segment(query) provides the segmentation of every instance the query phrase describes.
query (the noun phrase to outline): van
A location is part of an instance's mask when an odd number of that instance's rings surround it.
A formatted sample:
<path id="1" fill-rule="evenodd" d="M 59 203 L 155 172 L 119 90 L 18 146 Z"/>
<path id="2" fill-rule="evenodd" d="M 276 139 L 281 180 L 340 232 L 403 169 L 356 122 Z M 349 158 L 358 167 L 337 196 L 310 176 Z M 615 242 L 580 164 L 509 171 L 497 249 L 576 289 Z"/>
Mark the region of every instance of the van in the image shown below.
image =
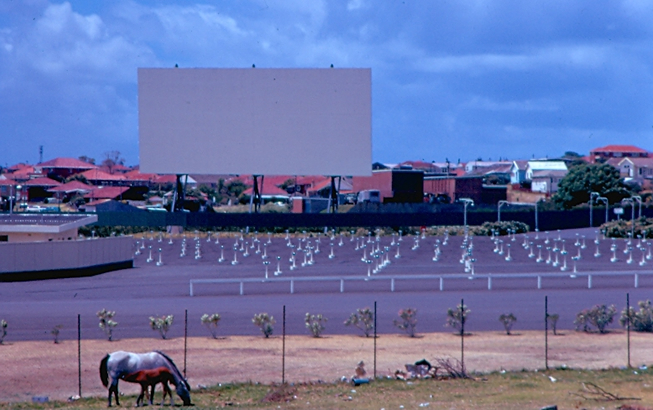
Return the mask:
<path id="1" fill-rule="evenodd" d="M 380 191 L 378 190 L 363 190 L 358 193 L 357 203 L 363 203 L 367 202 L 372 203 L 379 203 L 381 202 L 380 197 Z"/>

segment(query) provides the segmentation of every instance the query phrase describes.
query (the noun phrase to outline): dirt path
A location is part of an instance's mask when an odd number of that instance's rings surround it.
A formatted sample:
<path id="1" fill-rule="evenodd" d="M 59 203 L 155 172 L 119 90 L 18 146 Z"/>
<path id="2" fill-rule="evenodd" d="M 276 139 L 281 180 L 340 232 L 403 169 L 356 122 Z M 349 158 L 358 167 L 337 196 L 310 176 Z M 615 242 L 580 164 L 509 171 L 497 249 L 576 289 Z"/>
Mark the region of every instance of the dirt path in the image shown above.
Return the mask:
<path id="1" fill-rule="evenodd" d="M 77 360 L 77 342 L 67 340 L 59 344 L 34 341 L 16 342 L 0 346 L 0 402 L 29 401 L 32 396 L 48 396 L 51 400 L 64 399 L 78 393 Z M 262 337 L 234 336 L 216 340 L 205 338 L 192 338 L 188 340 L 187 374 L 191 386 L 250 380 L 265 383 L 281 380 L 282 338 L 277 336 L 266 339 Z M 305 336 L 289 336 L 286 340 L 286 380 L 293 382 L 316 380 L 333 381 L 343 376 L 351 376 L 356 363 L 363 359 L 369 374 L 373 371 L 373 339 L 356 336 L 332 336 L 316 339 Z M 511 337 L 494 331 L 465 336 L 465 362 L 469 371 L 480 371 L 534 369 L 544 367 L 544 336 L 542 332 L 519 332 Z M 625 366 L 627 362 L 627 342 L 625 332 L 617 331 L 604 335 L 579 333 L 566 331 L 562 336 L 549 335 L 549 367 L 564 365 L 571 367 L 593 369 Z M 383 375 L 389 374 L 409 363 L 425 358 L 430 361 L 437 357 L 460 357 L 461 337 L 446 333 L 432 333 L 412 339 L 402 335 L 382 335 L 377 341 L 377 374 Z M 84 396 L 103 396 L 107 394 L 99 379 L 98 372 L 99 362 L 106 353 L 118 350 L 141 352 L 157 349 L 167 352 L 175 361 L 179 368 L 183 369 L 183 338 L 169 340 L 151 339 L 129 339 L 114 341 L 86 340 L 82 342 L 82 391 Z M 632 333 L 631 356 L 633 366 L 653 363 L 652 335 Z M 138 392 L 138 386 L 122 382 L 119 388 L 127 394 Z"/>

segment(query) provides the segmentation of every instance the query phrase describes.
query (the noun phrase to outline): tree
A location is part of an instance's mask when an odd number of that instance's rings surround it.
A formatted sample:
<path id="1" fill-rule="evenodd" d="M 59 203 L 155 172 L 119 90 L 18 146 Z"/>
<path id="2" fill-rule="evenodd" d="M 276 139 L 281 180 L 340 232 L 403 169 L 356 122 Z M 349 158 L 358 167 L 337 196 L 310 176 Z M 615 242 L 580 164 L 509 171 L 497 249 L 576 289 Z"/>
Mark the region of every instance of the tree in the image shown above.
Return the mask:
<path id="1" fill-rule="evenodd" d="M 149 317 L 152 330 L 158 330 L 161 336 L 164 341 L 167 337 L 167 333 L 172 325 L 174 316 L 172 315 L 165 315 L 161 317 Z"/>
<path id="2" fill-rule="evenodd" d="M 574 322 L 578 331 L 591 332 L 591 326 L 596 327 L 600 333 L 606 333 L 606 328 L 613 320 L 616 313 L 616 309 L 614 305 L 607 306 L 605 305 L 596 305 L 589 309 L 585 309 L 578 313 Z"/>
<path id="3" fill-rule="evenodd" d="M 617 169 L 607 164 L 582 164 L 571 168 L 565 177 L 559 182 L 557 193 L 553 195 L 552 199 L 560 209 L 569 209 L 578 205 L 588 203 L 590 198 L 591 192 L 598 192 L 600 196 L 607 197 L 610 203 L 614 203 L 618 202 L 622 199 L 629 196 L 630 192 L 623 182 Z"/>
<path id="4" fill-rule="evenodd" d="M 321 314 L 313 315 L 307 312 L 305 318 L 305 322 L 306 328 L 310 331 L 313 336 L 317 338 L 321 336 L 321 334 L 325 328 L 324 324 L 329 320 Z"/>
<path id="5" fill-rule="evenodd" d="M 85 155 L 81 155 L 83 156 L 78 157 L 79 160 L 85 162 L 89 164 L 95 164 L 95 159 L 87 156 Z"/>
<path id="6" fill-rule="evenodd" d="M 446 326 L 453 327 L 451 328 L 457 329 L 461 336 L 463 335 L 464 327 L 464 323 L 467 319 L 468 316 L 471 311 L 466 305 L 462 305 L 458 304 L 455 309 L 449 308 L 447 311 L 447 317 Z"/>
<path id="7" fill-rule="evenodd" d="M 108 339 L 108 341 L 112 341 L 112 335 L 113 329 L 119 324 L 112 319 L 116 313 L 115 311 L 110 311 L 103 309 L 95 313 L 99 319 L 99 326 L 105 333 Z"/>
<path id="8" fill-rule="evenodd" d="M 273 332 L 273 325 L 277 322 L 272 316 L 267 313 L 260 313 L 254 315 L 252 321 L 255 326 L 259 327 L 262 333 L 264 334 L 265 338 L 269 338 L 269 337 Z"/>
<path id="9" fill-rule="evenodd" d="M 504 326 L 507 335 L 511 335 L 510 334 L 512 327 L 517 320 L 514 314 L 510 313 L 506 314 L 505 313 L 500 315 L 499 320 Z"/>
<path id="10" fill-rule="evenodd" d="M 73 181 L 78 181 L 83 183 L 89 185 L 89 183 L 85 176 L 80 173 L 69 176 L 70 177 L 66 178 L 64 182 L 67 183 Z"/>
<path id="11" fill-rule="evenodd" d="M 360 329 L 364 333 L 365 337 L 369 337 L 370 333 L 374 330 L 374 315 L 369 307 L 361 308 L 357 309 L 357 311 L 352 313 L 349 318 L 343 323 L 347 326 L 354 326 Z"/>
<path id="12" fill-rule="evenodd" d="M 115 150 L 113 151 L 109 151 L 104 153 L 105 157 L 101 164 L 102 166 L 107 168 L 109 173 L 113 175 L 114 169 L 117 165 L 124 165 L 125 160 L 122 157 L 120 151 Z"/>
<path id="13" fill-rule="evenodd" d="M 52 335 L 54 340 L 54 344 L 58 344 L 59 342 L 59 337 L 60 331 L 63 327 L 64 326 L 60 324 L 55 326 L 54 326 L 51 332 Z"/>
<path id="14" fill-rule="evenodd" d="M 401 309 L 398 313 L 400 320 L 393 320 L 394 325 L 407 332 L 410 338 L 415 337 L 415 328 L 417 324 L 417 309 L 413 308 L 408 308 L 404 309 Z"/>
<path id="15" fill-rule="evenodd" d="M 212 337 L 217 340 L 217 332 L 218 324 L 221 319 L 221 314 L 215 313 L 210 315 L 206 314 L 202 315 L 201 319 L 201 323 L 204 324 L 211 333 Z"/>
<path id="16" fill-rule="evenodd" d="M 6 320 L 2 319 L 1 321 L 0 319 L 0 344 L 3 344 L 5 338 L 7 334 L 7 330 L 8 324 Z"/>
<path id="17" fill-rule="evenodd" d="M 620 324 L 625 327 L 627 326 L 629 322 L 633 329 L 634 330 L 640 332 L 653 332 L 653 307 L 650 300 L 638 301 L 639 311 L 636 311 L 632 306 L 628 311 L 625 307 L 621 314 L 620 320 Z"/>

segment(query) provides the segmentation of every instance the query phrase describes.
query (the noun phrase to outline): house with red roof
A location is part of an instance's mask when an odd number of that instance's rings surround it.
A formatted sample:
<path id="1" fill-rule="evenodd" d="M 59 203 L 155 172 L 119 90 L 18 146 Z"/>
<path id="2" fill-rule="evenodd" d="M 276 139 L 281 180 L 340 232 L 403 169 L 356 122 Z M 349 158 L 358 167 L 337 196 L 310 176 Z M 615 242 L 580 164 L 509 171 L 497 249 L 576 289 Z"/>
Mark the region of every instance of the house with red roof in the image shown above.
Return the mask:
<path id="1" fill-rule="evenodd" d="M 603 162 L 611 158 L 622 158 L 626 157 L 635 158 L 645 158 L 649 157 L 649 152 L 641 148 L 630 145 L 608 145 L 606 146 L 592 149 L 589 156 L 592 163 Z"/>
<path id="2" fill-rule="evenodd" d="M 98 166 L 73 158 L 60 157 L 34 165 L 35 172 L 49 177 L 54 179 L 61 180 L 65 179 L 72 175 L 80 173 L 92 169 L 96 169 Z"/>
<path id="3" fill-rule="evenodd" d="M 124 185 L 125 177 L 121 174 L 110 174 L 96 168 L 77 174 L 82 176 L 90 183 L 97 186 L 101 185 L 106 186 L 106 185 L 113 186 Z"/>

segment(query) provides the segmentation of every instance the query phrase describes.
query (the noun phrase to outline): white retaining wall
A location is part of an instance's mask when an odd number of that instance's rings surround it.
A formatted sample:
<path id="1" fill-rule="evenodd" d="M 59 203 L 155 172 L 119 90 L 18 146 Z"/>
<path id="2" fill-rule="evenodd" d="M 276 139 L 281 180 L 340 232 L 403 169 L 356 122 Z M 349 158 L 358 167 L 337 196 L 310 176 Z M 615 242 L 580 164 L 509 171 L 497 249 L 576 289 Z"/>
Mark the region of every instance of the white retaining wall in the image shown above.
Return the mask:
<path id="1" fill-rule="evenodd" d="M 35 242 L 25 243 L 0 243 L 0 273 L 23 272 L 83 268 L 119 262 L 129 261 L 133 259 L 133 237 L 111 237 L 107 238 L 88 239 L 69 241 Z"/>

